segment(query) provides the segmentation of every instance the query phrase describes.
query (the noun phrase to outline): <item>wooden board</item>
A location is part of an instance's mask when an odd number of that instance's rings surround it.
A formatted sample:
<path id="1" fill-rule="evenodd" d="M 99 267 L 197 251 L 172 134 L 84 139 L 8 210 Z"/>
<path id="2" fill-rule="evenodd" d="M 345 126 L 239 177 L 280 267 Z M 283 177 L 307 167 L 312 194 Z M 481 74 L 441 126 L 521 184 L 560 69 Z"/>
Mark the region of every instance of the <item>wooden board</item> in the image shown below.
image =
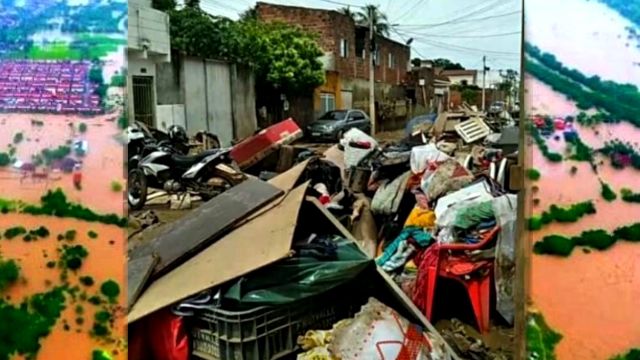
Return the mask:
<path id="1" fill-rule="evenodd" d="M 172 271 L 153 282 L 137 301 L 128 315 L 128 322 L 131 323 L 153 312 L 207 289 L 217 286 L 284 258 L 289 255 L 301 205 L 309 183 L 305 183 L 282 196 L 267 206 L 268 210 L 239 227 Z"/>
<path id="2" fill-rule="evenodd" d="M 157 257 L 150 255 L 128 261 L 127 270 L 127 284 L 128 308 L 130 309 L 135 302 L 142 291 L 154 268 L 158 261 Z"/>
<path id="3" fill-rule="evenodd" d="M 256 211 L 278 196 L 282 194 L 282 190 L 270 184 L 255 178 L 248 179 L 200 206 L 168 228 L 169 229 L 152 242 L 144 246 L 140 246 L 132 251 L 131 258 L 134 259 L 150 255 L 155 255 L 160 259 L 152 274 L 154 278 L 171 270 L 215 241 L 237 223 Z"/>

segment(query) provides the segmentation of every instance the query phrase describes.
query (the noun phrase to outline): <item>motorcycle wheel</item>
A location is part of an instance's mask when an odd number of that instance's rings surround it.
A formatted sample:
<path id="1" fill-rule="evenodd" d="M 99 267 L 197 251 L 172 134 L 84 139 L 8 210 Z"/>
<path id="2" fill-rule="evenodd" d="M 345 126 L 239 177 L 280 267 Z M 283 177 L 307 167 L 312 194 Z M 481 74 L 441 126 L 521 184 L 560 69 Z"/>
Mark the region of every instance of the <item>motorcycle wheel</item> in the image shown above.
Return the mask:
<path id="1" fill-rule="evenodd" d="M 147 192 L 147 179 L 144 173 L 141 169 L 135 169 L 129 170 L 128 176 L 127 183 L 127 194 L 128 202 L 130 209 L 135 210 L 139 210 L 143 208 L 146 202 Z"/>
<path id="2" fill-rule="evenodd" d="M 199 194 L 203 201 L 207 201 L 227 190 L 241 182 L 232 176 L 222 171 L 214 170 L 212 175 L 208 180 L 215 179 L 221 179 L 224 183 L 223 187 L 218 187 L 212 188 L 208 191 L 201 191 Z"/>

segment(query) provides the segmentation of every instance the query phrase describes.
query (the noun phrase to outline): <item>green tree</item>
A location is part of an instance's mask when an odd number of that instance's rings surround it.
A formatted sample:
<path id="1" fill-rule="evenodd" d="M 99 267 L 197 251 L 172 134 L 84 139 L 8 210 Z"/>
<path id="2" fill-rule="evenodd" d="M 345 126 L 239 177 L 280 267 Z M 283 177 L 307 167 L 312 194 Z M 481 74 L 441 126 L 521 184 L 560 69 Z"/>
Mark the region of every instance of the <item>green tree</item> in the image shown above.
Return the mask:
<path id="1" fill-rule="evenodd" d="M 200 7 L 200 0 L 185 0 L 185 6 L 189 8 L 195 9 L 199 9 Z"/>
<path id="2" fill-rule="evenodd" d="M 247 21 L 258 20 L 258 15 L 257 11 L 255 7 L 251 7 L 246 10 L 240 14 L 239 19 L 240 17 L 240 21 Z"/>
<path id="3" fill-rule="evenodd" d="M 175 0 L 153 0 L 152 3 L 153 8 L 165 12 L 172 10 L 176 8 L 177 4 Z"/>
<path id="4" fill-rule="evenodd" d="M 0 153 L 0 167 L 5 167 L 11 164 L 11 160 L 10 156 L 6 153 Z"/>
<path id="5" fill-rule="evenodd" d="M 81 133 L 85 133 L 87 130 L 87 125 L 84 123 L 80 123 L 79 126 L 79 132 Z"/>
<path id="6" fill-rule="evenodd" d="M 189 55 L 204 58 L 229 58 L 230 54 L 229 46 L 236 38 L 236 34 L 232 32 L 232 28 L 233 22 L 228 19 L 212 17 L 196 8 L 186 7 L 180 10 L 176 10 L 169 12 L 170 18 L 171 47 Z"/>
<path id="7" fill-rule="evenodd" d="M 420 67 L 422 60 L 419 58 L 415 58 L 411 60 L 411 64 L 415 67 Z"/>
<path id="8" fill-rule="evenodd" d="M 369 4 L 364 7 L 362 11 L 358 13 L 356 18 L 358 23 L 362 25 L 369 26 L 370 20 L 373 24 L 373 27 L 376 34 L 382 36 L 389 36 L 390 30 L 390 25 L 387 18 L 386 14 L 382 13 L 376 5 Z"/>
<path id="9" fill-rule="evenodd" d="M 357 13 L 351 10 L 350 6 L 346 6 L 339 9 L 338 12 L 349 17 L 353 20 L 356 21 L 357 19 Z"/>
<path id="10" fill-rule="evenodd" d="M 461 95 L 463 101 L 469 104 L 473 104 L 477 102 L 478 92 L 470 89 L 463 89 Z"/>
<path id="11" fill-rule="evenodd" d="M 257 81 L 262 81 L 285 92 L 309 91 L 324 82 L 324 72 L 319 58 L 322 54 L 315 37 L 296 27 L 279 23 L 266 23 L 250 20 L 235 22 L 225 18 L 209 16 L 198 10 L 190 8 L 170 12 L 171 20 L 171 33 L 172 47 L 189 55 L 207 58 L 224 59 L 251 67 L 255 71 Z"/>
<path id="12" fill-rule="evenodd" d="M 451 60 L 443 58 L 438 58 L 433 60 L 434 66 L 443 68 L 445 70 L 465 70 L 465 68 L 459 63 L 452 62 Z"/>

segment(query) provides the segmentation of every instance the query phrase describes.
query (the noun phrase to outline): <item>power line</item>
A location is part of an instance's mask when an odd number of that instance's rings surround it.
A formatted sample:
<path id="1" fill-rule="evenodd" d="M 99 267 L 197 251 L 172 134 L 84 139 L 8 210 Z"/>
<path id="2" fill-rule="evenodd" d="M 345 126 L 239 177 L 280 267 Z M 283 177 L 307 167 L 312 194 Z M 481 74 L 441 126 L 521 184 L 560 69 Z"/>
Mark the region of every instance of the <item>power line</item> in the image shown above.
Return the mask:
<path id="1" fill-rule="evenodd" d="M 332 3 L 330 4 L 345 6 L 359 8 L 366 8 L 363 6 L 356 5 L 352 4 L 349 4 L 341 2 L 330 0 L 319 0 L 328 3 Z"/>
<path id="2" fill-rule="evenodd" d="M 219 2 L 212 0 L 206 0 L 201 2 L 200 6 L 205 10 L 213 10 L 217 8 L 223 9 L 231 11 L 238 13 L 241 12 L 241 11 L 227 4 Z"/>
<path id="3" fill-rule="evenodd" d="M 390 29 L 394 32 L 402 39 L 404 43 L 407 43 L 407 41 L 394 27 L 390 27 Z M 425 56 L 418 51 L 415 47 L 411 47 L 416 53 L 416 54 L 422 58 L 425 58 Z"/>
<path id="4" fill-rule="evenodd" d="M 495 57 L 502 57 L 519 58 L 520 54 L 516 53 L 496 51 L 483 49 L 464 47 L 446 43 L 439 42 L 434 40 L 418 39 L 418 41 L 431 46 L 445 49 L 455 51 L 471 53 L 492 55 Z"/>
<path id="5" fill-rule="evenodd" d="M 523 11 L 519 10 L 501 14 L 495 15 L 478 18 L 467 19 L 463 19 L 455 21 L 456 23 L 473 22 L 481 21 L 491 19 L 502 17 L 510 16 L 515 14 L 519 14 Z M 435 27 L 452 23 L 451 19 L 450 21 L 445 22 L 436 24 L 412 24 L 396 25 L 394 26 L 403 27 Z"/>
<path id="6" fill-rule="evenodd" d="M 394 20 L 397 21 L 398 21 L 403 18 L 407 15 L 411 13 L 412 9 L 413 10 L 421 4 L 424 0 L 418 0 L 414 5 L 409 7 L 405 12 L 396 19 Z"/>
<path id="7" fill-rule="evenodd" d="M 506 36 L 517 35 L 521 34 L 521 31 L 510 32 L 504 33 L 491 34 L 479 35 L 447 35 L 433 34 L 417 33 L 408 31 L 404 31 L 408 34 L 412 34 L 415 35 L 419 38 L 425 36 L 431 37 L 448 38 L 484 38 L 499 37 Z"/>
<path id="8" fill-rule="evenodd" d="M 483 7 L 477 9 L 444 22 L 434 24 L 429 27 L 434 27 L 451 24 L 452 23 L 458 23 L 459 21 L 469 17 L 478 13 L 484 12 L 490 9 L 500 6 L 500 0 L 496 0 L 492 3 L 489 3 L 489 4 Z"/>

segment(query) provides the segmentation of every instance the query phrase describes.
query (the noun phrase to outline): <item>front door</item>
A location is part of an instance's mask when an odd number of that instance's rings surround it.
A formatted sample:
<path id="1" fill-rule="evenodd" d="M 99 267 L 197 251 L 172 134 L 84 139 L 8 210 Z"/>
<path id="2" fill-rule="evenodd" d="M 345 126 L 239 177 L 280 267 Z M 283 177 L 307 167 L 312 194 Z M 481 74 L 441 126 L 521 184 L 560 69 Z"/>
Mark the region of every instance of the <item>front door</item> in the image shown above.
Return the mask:
<path id="1" fill-rule="evenodd" d="M 143 123 L 153 128 L 155 124 L 154 117 L 155 103 L 153 90 L 154 84 L 154 79 L 150 76 L 132 76 L 133 99 L 134 119 Z"/>

